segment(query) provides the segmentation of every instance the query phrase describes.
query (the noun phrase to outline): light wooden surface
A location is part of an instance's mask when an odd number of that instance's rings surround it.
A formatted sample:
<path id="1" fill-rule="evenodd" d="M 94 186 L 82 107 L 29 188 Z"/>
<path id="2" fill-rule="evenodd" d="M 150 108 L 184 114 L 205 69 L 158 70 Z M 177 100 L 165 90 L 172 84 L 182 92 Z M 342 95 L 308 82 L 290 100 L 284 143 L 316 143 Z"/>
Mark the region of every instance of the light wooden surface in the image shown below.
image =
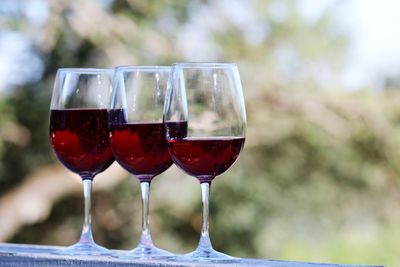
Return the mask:
<path id="1" fill-rule="evenodd" d="M 133 261 L 129 260 L 123 260 L 112 257 L 97 256 L 95 257 L 78 257 L 54 255 L 50 253 L 60 247 L 31 245 L 14 244 L 0 243 L 0 267 L 11 267 L 62 267 L 67 266 L 90 267 L 124 267 L 131 266 L 146 267 L 151 266 L 158 267 L 167 266 L 165 267 L 200 266 L 208 267 L 213 266 L 237 266 L 239 267 L 246 266 L 285 267 L 368 267 L 364 265 L 351 265 L 329 264 L 317 263 L 295 262 L 258 259 L 241 259 L 234 262 L 226 263 L 209 263 L 197 262 L 193 263 L 187 262 L 179 262 L 172 260 L 157 261 L 153 260 L 137 260 Z"/>

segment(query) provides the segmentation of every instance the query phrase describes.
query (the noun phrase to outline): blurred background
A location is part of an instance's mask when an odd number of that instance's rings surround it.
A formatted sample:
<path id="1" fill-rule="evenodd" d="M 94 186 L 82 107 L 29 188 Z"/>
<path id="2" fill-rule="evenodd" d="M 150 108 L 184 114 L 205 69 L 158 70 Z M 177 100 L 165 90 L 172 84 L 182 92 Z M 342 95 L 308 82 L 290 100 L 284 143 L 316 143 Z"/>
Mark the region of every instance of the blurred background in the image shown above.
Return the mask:
<path id="1" fill-rule="evenodd" d="M 56 70 L 60 67 L 110 67 L 127 64 L 168 65 L 176 61 L 225 61 L 238 63 L 241 75 L 247 107 L 248 127 L 245 149 L 234 166 L 214 181 L 211 196 L 211 237 L 215 248 L 235 256 L 355 264 L 376 264 L 395 267 L 400 265 L 400 32 L 398 14 L 400 3 L 396 1 L 278 0 L 219 0 L 158 1 L 124 0 L 19 0 L 1 0 L 0 5 L 0 242 L 8 242 L 55 245 L 68 245 L 77 241 L 81 230 L 82 216 L 81 184 L 79 178 L 65 169 L 55 158 L 48 142 L 48 122 L 50 99 Z M 177 253 L 191 252 L 197 244 L 200 228 L 200 189 L 197 181 L 173 167 L 152 182 L 151 223 L 155 245 Z M 94 188 L 93 228 L 96 241 L 103 246 L 118 249 L 129 249 L 135 246 L 139 236 L 140 222 L 139 183 L 115 164 L 95 179 Z"/>

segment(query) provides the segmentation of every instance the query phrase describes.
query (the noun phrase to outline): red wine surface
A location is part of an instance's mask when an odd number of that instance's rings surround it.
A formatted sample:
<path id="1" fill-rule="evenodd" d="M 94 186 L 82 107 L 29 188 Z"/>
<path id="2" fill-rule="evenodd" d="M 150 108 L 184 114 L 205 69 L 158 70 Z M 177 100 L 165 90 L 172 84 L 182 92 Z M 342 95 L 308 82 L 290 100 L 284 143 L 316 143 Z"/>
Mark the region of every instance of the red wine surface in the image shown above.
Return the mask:
<path id="1" fill-rule="evenodd" d="M 244 144 L 245 138 L 225 137 L 211 138 L 194 138 L 174 139 L 168 140 L 168 147 L 174 163 L 190 175 L 198 178 L 202 182 L 209 182 L 216 176 L 226 171 L 236 160 Z"/>
<path id="2" fill-rule="evenodd" d="M 165 134 L 164 125 L 161 123 L 127 123 L 125 124 L 110 124 L 110 142 L 114 156 L 120 165 L 129 172 L 137 176 L 138 179 L 142 181 L 149 181 L 155 176 L 163 172 L 173 164 L 167 148 L 167 143 L 165 139 Z"/>
<path id="3" fill-rule="evenodd" d="M 108 115 L 106 109 L 66 109 L 64 110 L 51 110 L 50 115 L 50 137 L 51 145 L 56 155 L 62 164 L 73 172 L 81 174 L 89 174 L 93 176 L 109 167 L 114 160 L 110 146 L 108 137 L 109 133 L 108 128 Z"/>

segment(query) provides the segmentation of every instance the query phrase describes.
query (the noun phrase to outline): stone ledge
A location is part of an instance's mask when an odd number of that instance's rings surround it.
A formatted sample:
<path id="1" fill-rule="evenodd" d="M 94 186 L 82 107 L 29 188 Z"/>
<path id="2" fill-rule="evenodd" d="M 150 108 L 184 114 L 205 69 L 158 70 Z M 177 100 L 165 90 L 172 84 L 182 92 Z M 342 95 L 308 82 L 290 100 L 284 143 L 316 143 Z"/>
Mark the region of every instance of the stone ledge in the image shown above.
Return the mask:
<path id="1" fill-rule="evenodd" d="M 19 244 L 14 244 L 0 243 L 0 266 L 15 267 L 27 266 L 40 267 L 62 267 L 67 266 L 90 267 L 121 267 L 128 266 L 147 267 L 151 266 L 158 267 L 181 267 L 185 266 L 192 267 L 231 266 L 236 266 L 238 267 L 245 266 L 284 267 L 377 267 L 379 266 L 349 265 L 299 262 L 258 259 L 241 259 L 237 261 L 228 263 L 209 263 L 197 262 L 193 263 L 185 262 L 175 262 L 171 260 L 136 260 L 132 261 L 103 256 L 89 257 L 78 256 L 76 257 L 68 256 L 52 255 L 51 251 L 60 247 L 52 246 L 29 245 Z"/>

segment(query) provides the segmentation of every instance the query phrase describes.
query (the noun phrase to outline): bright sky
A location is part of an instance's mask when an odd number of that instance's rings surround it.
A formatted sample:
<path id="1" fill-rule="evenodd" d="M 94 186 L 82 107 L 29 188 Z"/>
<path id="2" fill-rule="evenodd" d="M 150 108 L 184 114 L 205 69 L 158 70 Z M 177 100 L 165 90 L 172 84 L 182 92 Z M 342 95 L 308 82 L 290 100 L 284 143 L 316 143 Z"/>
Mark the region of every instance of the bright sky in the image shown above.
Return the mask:
<path id="1" fill-rule="evenodd" d="M 364 86 L 380 87 L 378 77 L 385 73 L 389 75 L 400 76 L 400 1 L 396 0 L 352 0 L 350 1 L 339 1 L 341 7 L 335 15 L 338 24 L 351 34 L 352 43 L 345 72 L 342 77 L 342 81 L 346 88 L 351 88 L 355 89 Z M 303 0 L 301 8 L 303 12 L 311 18 L 315 17 L 326 7 L 338 1 L 336 0 Z"/>
<path id="2" fill-rule="evenodd" d="M 377 75 L 384 73 L 400 76 L 400 1 L 396 0 L 354 0 L 348 2 L 348 14 L 352 32 L 354 45 L 351 52 L 350 63 L 355 65 L 356 70 L 352 77 L 346 81 L 356 87 L 358 83 L 362 83 L 372 78 L 372 84 Z"/>

